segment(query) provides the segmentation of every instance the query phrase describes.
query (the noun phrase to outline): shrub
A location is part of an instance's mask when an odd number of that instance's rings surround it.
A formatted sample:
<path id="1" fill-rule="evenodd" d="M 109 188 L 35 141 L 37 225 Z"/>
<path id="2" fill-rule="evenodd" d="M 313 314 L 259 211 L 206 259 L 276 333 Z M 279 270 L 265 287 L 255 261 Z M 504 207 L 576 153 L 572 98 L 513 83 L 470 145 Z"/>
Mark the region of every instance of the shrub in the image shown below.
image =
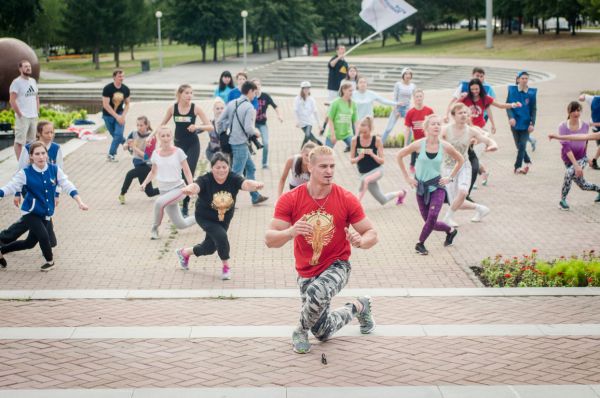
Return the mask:
<path id="1" fill-rule="evenodd" d="M 68 127 L 72 124 L 73 120 L 80 119 L 87 119 L 87 111 L 83 109 L 76 111 L 66 112 L 50 107 L 40 107 L 39 120 L 47 120 L 53 123 L 56 129 L 63 129 Z M 10 123 L 13 127 L 15 123 L 15 115 L 13 109 L 5 109 L 0 112 L 0 123 Z"/>
<path id="2" fill-rule="evenodd" d="M 547 261 L 538 259 L 535 248 L 530 255 L 508 258 L 498 255 L 493 258 L 488 257 L 482 261 L 480 266 L 471 268 L 486 286 L 495 287 L 575 287 L 600 286 L 600 256 L 593 250 L 586 252 L 580 257 L 575 256 L 568 258 L 563 256 L 558 259 Z"/>
<path id="3" fill-rule="evenodd" d="M 387 118 L 391 114 L 392 108 L 391 106 L 379 105 L 375 105 L 373 109 L 375 119 L 376 118 Z"/>
<path id="4" fill-rule="evenodd" d="M 399 133 L 394 136 L 388 136 L 387 140 L 383 144 L 385 148 L 402 148 L 404 145 L 404 135 L 403 133 Z"/>

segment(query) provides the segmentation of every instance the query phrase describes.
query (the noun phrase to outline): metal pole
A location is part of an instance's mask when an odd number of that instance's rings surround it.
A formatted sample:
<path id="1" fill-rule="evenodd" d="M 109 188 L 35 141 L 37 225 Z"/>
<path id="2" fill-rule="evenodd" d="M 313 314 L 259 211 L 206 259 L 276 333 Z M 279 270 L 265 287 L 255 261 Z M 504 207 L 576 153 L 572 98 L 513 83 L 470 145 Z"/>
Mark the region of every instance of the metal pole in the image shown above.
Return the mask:
<path id="1" fill-rule="evenodd" d="M 244 70 L 247 70 L 247 53 L 246 26 L 246 17 L 243 17 L 243 43 L 244 63 Z"/>
<path id="2" fill-rule="evenodd" d="M 159 55 L 159 70 L 162 71 L 163 65 L 162 43 L 161 32 L 161 20 L 159 17 L 158 22 L 158 27 Z"/>
<path id="3" fill-rule="evenodd" d="M 494 29 L 492 20 L 493 10 L 493 0 L 486 0 L 486 48 L 493 48 L 493 33 Z"/>

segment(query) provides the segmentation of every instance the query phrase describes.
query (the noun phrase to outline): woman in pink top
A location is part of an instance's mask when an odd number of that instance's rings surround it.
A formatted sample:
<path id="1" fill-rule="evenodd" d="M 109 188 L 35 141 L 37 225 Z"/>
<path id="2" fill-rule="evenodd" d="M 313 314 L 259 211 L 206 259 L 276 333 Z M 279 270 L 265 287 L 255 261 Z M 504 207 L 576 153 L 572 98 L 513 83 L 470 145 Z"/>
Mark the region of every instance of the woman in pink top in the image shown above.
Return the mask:
<path id="1" fill-rule="evenodd" d="M 587 154 L 587 142 L 585 139 L 595 134 L 587 134 L 591 125 L 581 120 L 581 114 L 582 108 L 579 102 L 573 101 L 567 106 L 568 116 L 567 120 L 559 125 L 558 134 L 550 134 L 549 137 L 561 140 L 561 157 L 567 169 L 566 170 L 561 193 L 561 200 L 558 207 L 563 210 L 571 209 L 566 200 L 573 181 L 583 190 L 588 191 L 594 191 L 599 193 L 595 201 L 600 203 L 600 186 L 587 182 L 583 177 L 583 170 L 588 163 Z"/>

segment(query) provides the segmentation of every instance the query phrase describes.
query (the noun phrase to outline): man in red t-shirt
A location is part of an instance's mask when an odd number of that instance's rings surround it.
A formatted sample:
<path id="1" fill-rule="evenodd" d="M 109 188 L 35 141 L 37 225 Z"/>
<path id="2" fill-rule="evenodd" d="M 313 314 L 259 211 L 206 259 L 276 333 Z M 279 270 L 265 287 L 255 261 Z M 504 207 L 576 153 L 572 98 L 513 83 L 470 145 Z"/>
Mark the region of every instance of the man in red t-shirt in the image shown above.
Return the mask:
<path id="1" fill-rule="evenodd" d="M 351 267 L 349 261 L 352 246 L 367 249 L 377 244 L 377 234 L 355 195 L 333 183 L 335 162 L 333 149 L 321 146 L 312 150 L 309 156 L 310 181 L 280 196 L 276 205 L 274 215 L 265 237 L 266 245 L 271 248 L 281 247 L 290 240 L 294 240 L 294 253 L 302 302 L 299 325 L 292 335 L 294 351 L 301 354 L 309 352 L 308 329 L 321 341 L 325 341 L 356 316 L 359 320 L 361 333 L 371 333 L 375 326 L 371 311 L 370 297 L 365 296 L 334 311 L 329 310 L 332 298 L 348 283 Z"/>
<path id="2" fill-rule="evenodd" d="M 425 137 L 423 126 L 424 121 L 426 117 L 434 113 L 432 109 L 424 105 L 424 93 L 422 89 L 417 89 L 413 91 L 414 107 L 407 112 L 405 118 L 405 126 L 407 127 L 405 145 L 406 146 L 410 143 L 408 138 L 412 136 L 411 142 Z M 418 153 L 416 152 L 411 153 L 410 168 L 410 173 L 415 175 L 415 166 Z"/>

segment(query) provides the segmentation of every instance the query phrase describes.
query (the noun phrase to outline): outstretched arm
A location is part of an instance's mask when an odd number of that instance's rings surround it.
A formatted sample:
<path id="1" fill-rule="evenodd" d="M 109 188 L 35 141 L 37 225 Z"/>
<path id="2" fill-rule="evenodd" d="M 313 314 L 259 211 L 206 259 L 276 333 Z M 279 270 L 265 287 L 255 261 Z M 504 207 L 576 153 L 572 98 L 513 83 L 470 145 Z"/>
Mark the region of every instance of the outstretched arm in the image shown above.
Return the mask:
<path id="1" fill-rule="evenodd" d="M 600 132 L 595 132 L 597 133 L 582 134 L 564 135 L 560 135 L 556 133 L 552 133 L 548 135 L 550 140 L 555 139 L 562 141 L 581 141 L 600 140 Z"/>

